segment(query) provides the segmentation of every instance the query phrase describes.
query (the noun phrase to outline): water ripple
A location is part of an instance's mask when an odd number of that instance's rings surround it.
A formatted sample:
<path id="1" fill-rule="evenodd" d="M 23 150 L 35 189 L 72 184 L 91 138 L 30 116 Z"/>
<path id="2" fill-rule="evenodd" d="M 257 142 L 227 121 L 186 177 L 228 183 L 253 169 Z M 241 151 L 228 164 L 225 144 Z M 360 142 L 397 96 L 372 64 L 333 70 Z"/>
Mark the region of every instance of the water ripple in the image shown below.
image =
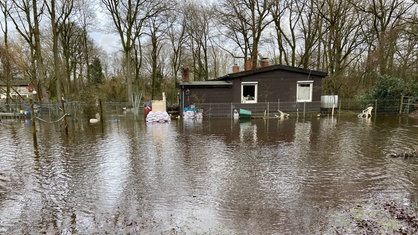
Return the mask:
<path id="1" fill-rule="evenodd" d="M 34 151 L 29 130 L 26 126 L 0 127 L 0 141 L 2 148 L 0 155 L 0 233 L 11 233 L 48 232 L 50 228 L 57 233 L 137 233 L 139 228 L 142 233 L 168 233 L 172 231 L 188 233 L 287 233 L 303 234 L 319 231 L 318 224 L 322 224 L 331 211 L 358 200 L 366 201 L 377 196 L 405 200 L 418 198 L 417 181 L 418 162 L 413 159 L 397 159 L 388 157 L 389 153 L 408 150 L 416 142 L 416 128 L 405 124 L 398 125 L 396 120 L 370 122 L 353 118 L 349 119 L 317 119 L 273 121 L 255 120 L 244 123 L 236 123 L 229 120 L 205 120 L 200 123 L 189 123 L 147 124 L 128 120 L 108 124 L 102 128 L 98 126 L 82 126 L 68 136 L 53 127 L 41 126 L 39 132 L 39 149 Z"/>

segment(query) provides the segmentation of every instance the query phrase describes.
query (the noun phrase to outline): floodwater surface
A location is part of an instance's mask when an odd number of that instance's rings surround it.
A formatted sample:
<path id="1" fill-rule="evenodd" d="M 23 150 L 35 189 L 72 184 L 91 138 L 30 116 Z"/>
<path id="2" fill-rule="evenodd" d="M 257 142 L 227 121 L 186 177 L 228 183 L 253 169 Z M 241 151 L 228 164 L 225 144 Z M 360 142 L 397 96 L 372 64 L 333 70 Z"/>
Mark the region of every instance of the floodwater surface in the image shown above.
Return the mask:
<path id="1" fill-rule="evenodd" d="M 418 123 L 411 119 L 395 117 L 380 117 L 370 120 L 358 119 L 358 117 L 254 120 L 242 122 L 225 119 L 204 120 L 200 122 L 176 120 L 166 124 L 147 124 L 142 121 L 135 121 L 128 116 L 120 116 L 104 122 L 104 126 L 70 121 L 68 137 L 57 124 L 37 123 L 38 149 L 33 148 L 31 127 L 22 123 L 3 122 L 0 126 L 0 234 L 37 234 L 41 233 L 80 234 L 106 233 L 165 234 L 177 233 L 196 234 L 321 234 L 329 232 L 332 225 L 332 218 L 340 211 L 360 203 L 372 203 L 375 199 L 392 200 L 407 205 L 418 205 L 418 159 L 393 158 L 388 155 L 417 149 Z"/>

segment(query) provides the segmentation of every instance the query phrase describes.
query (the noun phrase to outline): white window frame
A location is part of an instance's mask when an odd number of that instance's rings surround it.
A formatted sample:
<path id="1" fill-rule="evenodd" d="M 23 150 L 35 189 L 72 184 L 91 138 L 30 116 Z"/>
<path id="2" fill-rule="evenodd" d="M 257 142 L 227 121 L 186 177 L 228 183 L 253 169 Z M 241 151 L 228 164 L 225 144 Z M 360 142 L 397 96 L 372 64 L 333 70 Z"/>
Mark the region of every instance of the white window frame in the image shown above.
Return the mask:
<path id="1" fill-rule="evenodd" d="M 258 82 L 241 82 L 241 103 L 257 103 L 258 91 Z M 244 97 L 244 86 L 252 86 L 250 85 L 254 86 L 254 97 L 248 98 L 250 97 Z"/>
<path id="2" fill-rule="evenodd" d="M 299 102 L 312 102 L 313 90 L 313 81 L 309 80 L 311 81 L 299 81 L 297 82 L 296 95 L 296 101 Z M 299 89 L 301 86 L 299 85 L 309 85 L 309 99 L 299 99 Z"/>

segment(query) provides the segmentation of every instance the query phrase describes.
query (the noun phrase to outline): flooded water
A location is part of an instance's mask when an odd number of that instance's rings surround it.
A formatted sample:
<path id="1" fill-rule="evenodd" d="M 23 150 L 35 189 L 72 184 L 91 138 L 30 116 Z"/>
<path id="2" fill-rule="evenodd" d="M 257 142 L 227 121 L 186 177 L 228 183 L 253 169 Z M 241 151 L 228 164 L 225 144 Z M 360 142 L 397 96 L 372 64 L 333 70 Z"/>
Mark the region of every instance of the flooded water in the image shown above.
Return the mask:
<path id="1" fill-rule="evenodd" d="M 4 122 L 0 125 L 0 234 L 37 234 L 41 233 L 78 234 L 108 233 L 163 234 L 182 233 L 189 234 L 322 234 L 328 231 L 333 217 L 336 213 L 358 203 L 372 203 L 375 199 L 389 200 L 416 205 L 418 201 L 418 159 L 391 158 L 389 154 L 409 151 L 418 145 L 418 122 L 406 118 L 392 117 L 378 117 L 372 120 L 363 120 L 356 117 L 325 118 L 252 120 L 248 122 L 237 122 L 229 120 L 204 120 L 200 122 L 173 121 L 168 124 L 147 124 L 142 121 L 134 121 L 128 116 L 120 116 L 104 122 L 104 126 L 70 121 L 69 136 L 65 135 L 57 125 L 38 123 L 37 130 L 39 147 L 35 150 L 33 146 L 30 126 L 22 123 Z"/>

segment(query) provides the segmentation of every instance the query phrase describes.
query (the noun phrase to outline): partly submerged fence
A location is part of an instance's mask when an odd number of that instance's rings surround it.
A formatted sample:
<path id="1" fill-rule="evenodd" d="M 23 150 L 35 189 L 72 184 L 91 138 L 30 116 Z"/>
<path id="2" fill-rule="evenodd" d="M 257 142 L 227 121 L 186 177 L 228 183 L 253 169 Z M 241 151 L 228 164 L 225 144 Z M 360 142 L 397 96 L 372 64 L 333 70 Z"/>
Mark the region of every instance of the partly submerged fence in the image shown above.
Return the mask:
<path id="1" fill-rule="evenodd" d="M 278 114 L 279 110 L 285 112 L 294 113 L 303 115 L 307 113 L 320 112 L 320 102 L 305 102 L 301 103 L 295 102 L 260 102 L 255 104 L 235 103 L 199 103 L 195 104 L 196 108 L 203 112 L 203 116 L 208 117 L 232 117 L 234 110 L 245 109 L 251 111 L 253 116 L 258 117 L 271 117 Z"/>
<path id="2" fill-rule="evenodd" d="M 322 108 L 321 102 L 261 102 L 254 104 L 232 103 L 199 103 L 195 104 L 196 108 L 202 110 L 204 116 L 209 117 L 232 117 L 234 110 L 245 109 L 252 111 L 253 116 L 260 117 L 273 117 L 278 114 L 279 110 L 283 112 L 292 113 L 292 116 L 307 115 L 316 115 L 320 113 L 331 113 L 333 108 Z M 360 112 L 369 106 L 373 106 L 373 113 L 392 113 L 407 114 L 418 107 L 415 97 L 402 97 L 401 99 L 371 100 L 363 100 L 361 101 L 353 99 L 339 99 L 338 103 L 335 106 L 333 111 L 336 113 L 346 111 Z"/>
<path id="3" fill-rule="evenodd" d="M 81 102 L 65 102 L 65 108 L 66 114 L 76 119 L 92 118 L 96 115 L 94 114 L 102 112 L 104 116 L 105 115 L 120 115 L 127 110 L 128 104 L 127 102 L 102 102 L 102 111 L 98 103 L 92 104 Z M 63 114 L 61 108 L 61 104 L 57 102 L 48 102 L 48 103 L 35 104 L 35 111 L 39 111 L 42 115 L 46 115 L 52 118 L 61 117 Z M 21 112 L 21 110 L 29 110 L 29 102 L 20 102 L 18 103 L 11 103 L 7 104 L 3 103 L 0 103 L 0 113 L 15 113 L 17 114 Z M 139 112 L 142 112 L 142 109 L 139 109 Z"/>
<path id="4" fill-rule="evenodd" d="M 362 110 L 369 106 L 373 106 L 374 112 L 385 113 L 392 113 L 407 114 L 415 110 L 418 106 L 417 100 L 418 101 L 417 97 L 403 96 L 398 99 L 363 100 L 361 101 L 353 99 L 342 99 L 339 101 L 338 108 L 340 110 L 350 110 L 355 111 Z"/>
<path id="5" fill-rule="evenodd" d="M 321 102 L 284 102 L 278 101 L 276 102 L 260 102 L 255 104 L 233 103 L 195 103 L 196 108 L 202 111 L 204 117 L 232 117 L 234 110 L 245 109 L 252 111 L 253 116 L 264 117 L 273 117 L 278 114 L 278 110 L 292 114 L 292 116 L 299 115 L 315 115 L 321 112 L 331 112 L 331 109 L 321 109 Z M 347 111 L 360 112 L 368 106 L 374 106 L 373 113 L 392 113 L 407 114 L 417 108 L 417 99 L 413 97 L 401 97 L 400 99 L 384 100 L 377 100 L 361 101 L 354 99 L 339 99 L 337 104 L 334 109 L 335 113 L 343 111 Z M 115 115 L 120 115 L 129 109 L 128 102 L 102 102 L 102 110 L 99 110 L 99 104 L 90 104 L 82 102 L 66 102 L 65 107 L 66 113 L 77 119 L 93 117 L 95 113 L 102 112 L 104 116 Z M 57 102 L 52 103 L 43 103 L 37 106 L 43 115 L 48 115 L 52 118 L 62 116 L 61 105 Z M 29 108 L 29 104 L 25 102 L 20 103 L 11 103 L 7 105 L 4 103 L 0 103 L 0 112 L 19 113 L 20 110 L 25 110 Z M 143 115 L 143 109 L 139 108 L 137 115 Z"/>

